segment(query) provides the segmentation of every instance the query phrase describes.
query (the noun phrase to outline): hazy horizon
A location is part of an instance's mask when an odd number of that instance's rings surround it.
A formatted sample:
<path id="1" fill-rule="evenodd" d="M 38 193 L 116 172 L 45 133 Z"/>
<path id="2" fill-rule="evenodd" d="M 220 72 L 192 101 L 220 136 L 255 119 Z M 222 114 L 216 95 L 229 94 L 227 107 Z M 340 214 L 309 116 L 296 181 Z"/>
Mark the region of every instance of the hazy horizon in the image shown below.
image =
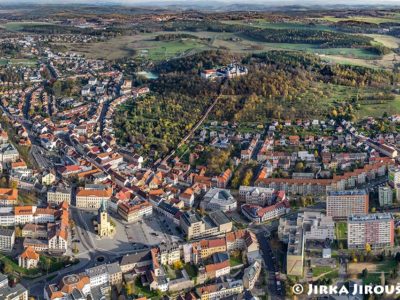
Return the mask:
<path id="1" fill-rule="evenodd" d="M 28 3 L 61 5 L 70 4 L 79 4 L 102 5 L 112 4 L 117 5 L 144 5 L 159 6 L 175 4 L 192 5 L 230 5 L 235 4 L 258 5 L 271 5 L 276 6 L 299 5 L 316 5 L 321 6 L 325 5 L 329 6 L 336 5 L 358 5 L 362 6 L 369 5 L 400 5 L 400 0 L 335 0 L 329 1 L 319 0 L 289 0 L 285 1 L 277 0 L 254 0 L 250 3 L 245 0 L 219 0 L 211 2 L 204 0 L 158 0 L 156 1 L 152 0 L 148 1 L 142 0 L 104 0 L 100 1 L 80 0 L 63 0 L 61 4 L 59 0 L 6 0 L 0 4 L 24 4 Z"/>

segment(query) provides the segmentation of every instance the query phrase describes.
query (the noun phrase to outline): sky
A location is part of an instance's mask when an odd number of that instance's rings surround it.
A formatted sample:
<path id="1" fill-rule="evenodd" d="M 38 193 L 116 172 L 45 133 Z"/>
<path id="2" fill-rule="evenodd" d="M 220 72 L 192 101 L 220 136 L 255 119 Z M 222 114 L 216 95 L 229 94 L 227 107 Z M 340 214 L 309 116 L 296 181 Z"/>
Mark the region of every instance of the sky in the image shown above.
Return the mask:
<path id="1" fill-rule="evenodd" d="M 76 3 L 99 4 L 104 4 L 106 3 L 113 4 L 136 5 L 141 4 L 156 5 L 161 6 L 167 4 L 181 3 L 184 4 L 211 4 L 215 3 L 226 4 L 233 4 L 237 3 L 244 4 L 257 4 L 280 5 L 313 5 L 311 4 L 324 5 L 346 4 L 355 5 L 372 5 L 383 4 L 400 5 L 400 0 L 288 0 L 284 1 L 280 0 L 220 0 L 213 1 L 207 0 L 149 0 L 102 0 L 98 1 L 94 0 L 32 0 L 0 0 L 0 4 L 7 4 L 28 3 L 26 2 L 34 3 L 57 4 L 71 4 Z"/>

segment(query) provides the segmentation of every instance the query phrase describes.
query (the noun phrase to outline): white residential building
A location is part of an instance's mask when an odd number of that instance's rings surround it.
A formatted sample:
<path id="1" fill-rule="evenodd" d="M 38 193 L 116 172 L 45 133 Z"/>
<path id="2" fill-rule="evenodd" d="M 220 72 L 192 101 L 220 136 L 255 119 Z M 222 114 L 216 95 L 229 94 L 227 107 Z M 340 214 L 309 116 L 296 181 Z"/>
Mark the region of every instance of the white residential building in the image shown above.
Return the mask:
<path id="1" fill-rule="evenodd" d="M 105 264 L 97 266 L 87 269 L 86 268 L 86 273 L 89 277 L 90 279 L 90 283 L 91 287 L 94 287 L 109 283 L 109 275 L 107 270 L 107 266 L 108 265 Z"/>
<path id="2" fill-rule="evenodd" d="M 249 204 L 254 204 L 262 206 L 269 205 L 271 205 L 270 201 L 271 201 L 276 194 L 275 189 L 271 188 L 256 187 L 246 186 L 240 186 L 239 191 L 239 196 L 240 200 L 245 202 Z"/>
<path id="3" fill-rule="evenodd" d="M 200 204 L 201 208 L 207 211 L 211 211 L 220 210 L 225 212 L 230 211 L 236 210 L 237 206 L 237 202 L 235 198 L 231 194 L 229 190 L 217 188 L 212 188 L 205 194 L 203 199 Z"/>

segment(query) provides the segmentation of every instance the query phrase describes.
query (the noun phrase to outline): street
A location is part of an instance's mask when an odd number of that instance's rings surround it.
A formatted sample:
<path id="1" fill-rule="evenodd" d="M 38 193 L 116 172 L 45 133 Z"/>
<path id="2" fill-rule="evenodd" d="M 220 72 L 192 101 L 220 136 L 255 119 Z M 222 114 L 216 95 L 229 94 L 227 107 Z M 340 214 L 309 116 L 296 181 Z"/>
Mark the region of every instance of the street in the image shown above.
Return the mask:
<path id="1" fill-rule="evenodd" d="M 272 299 L 285 299 L 284 294 L 285 289 L 282 282 L 277 280 L 275 274 L 279 270 L 276 270 L 275 265 L 275 259 L 266 236 L 269 236 L 268 232 L 262 231 L 256 234 L 256 235 L 259 242 L 260 248 L 262 252 L 262 256 L 264 261 L 264 265 L 266 269 L 267 277 L 267 281 L 268 293 Z"/>

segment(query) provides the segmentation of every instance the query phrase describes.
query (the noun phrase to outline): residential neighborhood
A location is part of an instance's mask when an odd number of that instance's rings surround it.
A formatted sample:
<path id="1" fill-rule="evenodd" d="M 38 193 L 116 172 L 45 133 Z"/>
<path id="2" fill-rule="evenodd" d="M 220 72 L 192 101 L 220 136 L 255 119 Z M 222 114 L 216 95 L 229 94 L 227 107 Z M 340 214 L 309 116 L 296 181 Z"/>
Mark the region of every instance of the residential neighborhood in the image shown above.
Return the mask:
<path id="1" fill-rule="evenodd" d="M 399 49 L 400 9 L 390 7 L 313 9 L 294 6 L 284 9 L 222 4 L 219 8 L 204 4 L 208 9 L 195 6 L 137 6 L 114 4 L 32 4 L 32 11 L 24 4 L 0 6 L 0 299 L 11 300 L 158 299 L 189 300 L 246 299 L 396 299 L 395 295 L 358 295 L 314 294 L 318 287 L 330 286 L 350 288 L 356 285 L 375 288 L 397 285 L 400 274 L 400 105 Z"/>

